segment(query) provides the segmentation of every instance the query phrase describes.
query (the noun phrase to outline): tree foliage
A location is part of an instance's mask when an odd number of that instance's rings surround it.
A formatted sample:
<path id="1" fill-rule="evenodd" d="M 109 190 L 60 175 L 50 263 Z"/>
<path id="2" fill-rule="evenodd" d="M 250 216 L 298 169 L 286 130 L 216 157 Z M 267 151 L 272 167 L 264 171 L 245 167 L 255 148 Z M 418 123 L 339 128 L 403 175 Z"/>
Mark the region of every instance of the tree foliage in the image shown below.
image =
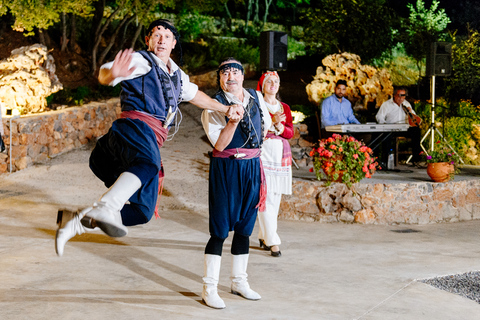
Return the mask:
<path id="1" fill-rule="evenodd" d="M 384 0 L 322 0 L 317 8 L 305 9 L 303 13 L 303 17 L 305 32 L 305 42 L 310 48 L 310 52 L 320 53 L 324 55 L 345 52 L 351 52 L 360 56 L 364 61 L 369 62 L 373 59 L 378 57 L 393 44 L 392 25 L 392 18 L 393 12 L 386 6 Z"/>
<path id="2" fill-rule="evenodd" d="M 469 30 L 469 35 L 465 38 L 458 38 L 455 33 L 452 36 L 454 42 L 452 46 L 452 76 L 447 80 L 448 84 L 448 88 L 447 92 L 450 99 L 454 101 L 457 101 L 463 98 L 471 99 L 476 105 L 480 104 L 480 35 L 479 31 L 473 30 Z"/>
<path id="3" fill-rule="evenodd" d="M 405 32 L 404 32 L 401 40 L 405 45 L 406 52 L 417 61 L 417 67 L 420 74 L 421 68 L 421 63 L 426 57 L 430 49 L 430 43 L 445 40 L 447 35 L 446 30 L 447 25 L 451 22 L 444 9 L 439 8 L 440 2 L 436 0 L 432 0 L 432 5 L 427 9 L 423 0 L 417 0 L 416 5 L 410 4 L 406 4 L 410 12 L 409 18 L 405 22 Z"/>
<path id="4" fill-rule="evenodd" d="M 12 27 L 16 30 L 23 31 L 25 36 L 33 35 L 35 29 L 47 29 L 60 21 L 61 13 L 74 13 L 79 16 L 87 16 L 91 13 L 92 9 L 91 5 L 93 0 L 81 0 L 77 1 L 57 0 L 4 0 L 0 9 L 0 15 L 5 13 L 9 10 L 15 18 L 15 22 Z"/>

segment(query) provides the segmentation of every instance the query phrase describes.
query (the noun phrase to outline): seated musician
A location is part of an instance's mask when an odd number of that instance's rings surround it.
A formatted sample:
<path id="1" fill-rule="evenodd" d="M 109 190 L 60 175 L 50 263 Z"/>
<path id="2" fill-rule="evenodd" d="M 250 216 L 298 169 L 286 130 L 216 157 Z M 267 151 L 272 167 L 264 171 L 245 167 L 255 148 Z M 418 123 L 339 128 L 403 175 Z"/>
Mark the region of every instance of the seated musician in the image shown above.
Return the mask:
<path id="1" fill-rule="evenodd" d="M 360 122 L 354 116 L 350 101 L 347 98 L 343 99 L 346 95 L 346 88 L 347 84 L 345 80 L 338 80 L 336 84 L 334 94 L 330 96 L 323 100 L 322 104 L 321 119 L 321 124 L 322 128 L 329 126 L 343 124 L 347 124 L 351 123 L 360 124 Z"/>
<path id="2" fill-rule="evenodd" d="M 330 96 L 323 100 L 321 108 L 321 121 L 322 137 L 320 138 L 325 138 L 333 134 L 324 130 L 326 126 L 330 126 L 344 124 L 360 124 L 360 122 L 355 118 L 350 101 L 346 98 L 344 98 L 346 95 L 346 90 L 347 84 L 345 80 L 338 80 L 336 83 L 335 90 L 334 94 Z"/>
<path id="3" fill-rule="evenodd" d="M 394 94 L 392 98 L 382 104 L 376 115 L 376 119 L 379 124 L 400 123 L 406 123 L 411 124 L 407 132 L 396 132 L 389 136 L 382 144 L 382 155 L 381 160 L 386 166 L 389 151 L 394 148 L 393 143 L 395 137 L 401 136 L 406 137 L 411 139 L 412 157 L 412 163 L 418 166 L 420 161 L 420 156 L 421 148 L 420 144 L 421 136 L 420 128 L 421 118 L 416 115 L 410 103 L 406 101 L 407 91 L 405 87 L 398 87 L 394 89 Z"/>

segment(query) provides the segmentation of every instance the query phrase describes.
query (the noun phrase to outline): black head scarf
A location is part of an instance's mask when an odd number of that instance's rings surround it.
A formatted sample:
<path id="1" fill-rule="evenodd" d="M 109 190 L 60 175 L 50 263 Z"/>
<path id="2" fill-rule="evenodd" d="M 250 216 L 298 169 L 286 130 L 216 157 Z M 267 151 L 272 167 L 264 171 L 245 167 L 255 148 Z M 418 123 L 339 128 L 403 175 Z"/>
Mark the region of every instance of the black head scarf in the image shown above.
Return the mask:
<path id="1" fill-rule="evenodd" d="M 179 48 L 180 56 L 180 61 L 179 65 L 182 66 L 183 64 L 183 55 L 182 48 L 180 42 L 180 36 L 178 32 L 178 31 L 169 20 L 165 19 L 159 19 L 154 21 L 148 26 L 147 31 L 147 35 L 150 36 L 153 30 L 157 27 L 161 26 L 165 28 L 165 29 L 169 29 L 173 34 L 177 43 L 177 47 Z"/>
<path id="2" fill-rule="evenodd" d="M 243 76 L 244 72 L 244 69 L 240 62 L 238 62 L 235 58 L 231 57 L 228 58 L 226 58 L 221 64 L 217 70 L 217 84 L 220 88 L 220 72 L 225 71 L 223 70 L 237 69 L 241 71 Z M 225 62 L 229 62 L 230 63 L 225 63 Z"/>

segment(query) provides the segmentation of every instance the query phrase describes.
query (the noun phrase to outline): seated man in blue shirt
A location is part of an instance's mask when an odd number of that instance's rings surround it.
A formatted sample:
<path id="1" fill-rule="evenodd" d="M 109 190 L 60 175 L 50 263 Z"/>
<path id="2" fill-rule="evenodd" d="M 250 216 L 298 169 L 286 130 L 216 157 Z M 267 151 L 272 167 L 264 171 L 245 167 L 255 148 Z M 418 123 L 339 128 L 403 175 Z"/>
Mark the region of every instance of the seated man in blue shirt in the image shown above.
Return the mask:
<path id="1" fill-rule="evenodd" d="M 346 96 L 346 88 L 347 84 L 345 80 L 338 80 L 335 87 L 335 93 L 327 98 L 322 102 L 321 124 L 322 128 L 329 126 L 341 124 L 350 124 L 348 123 L 361 124 L 354 116 L 350 101 L 344 97 Z"/>
<path id="2" fill-rule="evenodd" d="M 335 93 L 327 98 L 322 102 L 321 111 L 321 128 L 325 129 L 326 126 L 330 126 L 342 124 L 361 124 L 354 116 L 350 101 L 346 98 L 344 98 L 346 95 L 346 88 L 347 84 L 345 80 L 338 80 L 335 89 Z M 326 138 L 323 134 L 324 130 L 322 131 L 322 138 Z M 327 136 L 333 134 L 326 132 Z"/>

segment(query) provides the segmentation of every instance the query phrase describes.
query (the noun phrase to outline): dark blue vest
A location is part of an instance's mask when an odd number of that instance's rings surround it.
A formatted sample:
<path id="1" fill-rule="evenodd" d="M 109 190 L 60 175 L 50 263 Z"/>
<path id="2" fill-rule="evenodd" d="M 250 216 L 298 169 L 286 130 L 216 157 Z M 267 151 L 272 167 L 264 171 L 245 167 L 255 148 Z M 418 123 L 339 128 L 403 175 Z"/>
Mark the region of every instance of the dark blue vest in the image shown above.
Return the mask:
<path id="1" fill-rule="evenodd" d="M 240 148 L 246 148 L 251 149 L 260 148 L 263 142 L 263 126 L 264 128 L 262 113 L 259 100 L 256 91 L 252 89 L 245 89 L 250 93 L 251 97 L 247 107 L 245 110 L 244 116 L 238 125 L 231 142 L 225 149 Z M 225 105 L 230 105 L 223 91 L 219 90 L 213 97 L 216 100 Z M 225 119 L 228 123 L 228 118 Z"/>
<path id="2" fill-rule="evenodd" d="M 167 115 L 169 106 L 172 106 L 173 113 L 177 110 L 180 99 L 182 86 L 180 70 L 179 69 L 171 76 L 160 68 L 154 60 L 150 53 L 146 51 L 138 51 L 151 65 L 151 70 L 144 75 L 130 80 L 126 80 L 121 82 L 122 91 L 121 96 L 122 111 L 134 111 L 132 110 L 142 111 L 152 115 L 156 118 L 163 122 Z"/>

